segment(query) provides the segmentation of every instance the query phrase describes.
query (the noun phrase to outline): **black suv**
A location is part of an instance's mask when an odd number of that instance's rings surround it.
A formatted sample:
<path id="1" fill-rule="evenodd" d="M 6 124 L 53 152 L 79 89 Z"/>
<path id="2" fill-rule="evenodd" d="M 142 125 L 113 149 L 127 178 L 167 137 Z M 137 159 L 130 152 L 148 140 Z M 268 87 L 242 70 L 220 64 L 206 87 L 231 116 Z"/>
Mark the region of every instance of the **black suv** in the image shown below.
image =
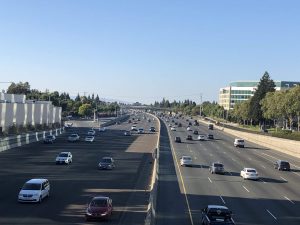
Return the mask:
<path id="1" fill-rule="evenodd" d="M 194 129 L 193 134 L 198 135 L 199 134 L 197 130 L 195 130 Z"/>
<path id="2" fill-rule="evenodd" d="M 180 143 L 181 143 L 181 138 L 179 137 L 175 137 L 175 142 Z"/>
<path id="3" fill-rule="evenodd" d="M 279 170 L 283 170 L 290 171 L 290 166 L 289 162 L 280 160 L 276 161 L 274 164 L 274 168 Z"/>
<path id="4" fill-rule="evenodd" d="M 193 140 L 192 135 L 188 135 L 186 139 L 187 140 Z"/>
<path id="5" fill-rule="evenodd" d="M 214 138 L 213 134 L 208 134 L 207 137 L 207 139 L 214 139 Z"/>
<path id="6" fill-rule="evenodd" d="M 213 205 L 208 205 L 206 208 L 202 209 L 202 215 L 201 224 L 204 225 L 235 225 L 235 224 L 231 216 L 232 212 L 226 207 L 225 206 Z"/>

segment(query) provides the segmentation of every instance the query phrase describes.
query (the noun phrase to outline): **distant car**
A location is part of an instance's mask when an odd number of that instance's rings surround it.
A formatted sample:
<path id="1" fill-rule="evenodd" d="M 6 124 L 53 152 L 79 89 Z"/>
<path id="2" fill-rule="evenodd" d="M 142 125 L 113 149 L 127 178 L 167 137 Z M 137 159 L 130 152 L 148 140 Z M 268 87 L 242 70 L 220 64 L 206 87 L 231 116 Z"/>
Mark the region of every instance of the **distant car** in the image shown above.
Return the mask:
<path id="1" fill-rule="evenodd" d="M 238 139 L 237 137 L 234 141 L 234 145 L 235 147 L 239 147 L 244 148 L 245 144 L 245 141 L 242 139 Z"/>
<path id="2" fill-rule="evenodd" d="M 205 135 L 200 135 L 196 138 L 200 141 L 205 141 Z"/>
<path id="3" fill-rule="evenodd" d="M 99 130 L 101 132 L 105 132 L 106 131 L 106 127 L 100 127 Z"/>
<path id="4" fill-rule="evenodd" d="M 208 124 L 208 128 L 209 130 L 213 130 L 213 126 L 214 128 L 213 124 Z"/>
<path id="5" fill-rule="evenodd" d="M 182 127 L 182 124 L 180 123 L 178 123 L 178 127 Z"/>
<path id="6" fill-rule="evenodd" d="M 180 143 L 181 143 L 181 138 L 179 137 L 175 137 L 175 142 Z"/>
<path id="7" fill-rule="evenodd" d="M 85 142 L 94 142 L 94 138 L 96 137 L 93 136 L 86 136 L 85 138 Z"/>
<path id="8" fill-rule="evenodd" d="M 197 130 L 195 130 L 194 129 L 193 134 L 198 135 L 199 134 Z"/>
<path id="9" fill-rule="evenodd" d="M 54 135 L 48 135 L 44 138 L 43 142 L 46 144 L 50 143 L 53 144 L 55 142 L 56 138 Z"/>
<path id="10" fill-rule="evenodd" d="M 128 123 L 131 123 L 133 121 L 129 120 L 128 119 Z"/>
<path id="11" fill-rule="evenodd" d="M 111 217 L 113 209 L 112 201 L 113 200 L 108 197 L 100 196 L 95 196 L 97 197 L 93 197 L 91 201 L 88 204 L 87 208 L 85 212 L 85 217 L 86 221 L 104 219 L 108 219 Z"/>
<path id="12" fill-rule="evenodd" d="M 218 205 L 208 205 L 206 208 L 202 209 L 202 212 L 201 225 L 235 225 L 235 223 L 233 219 L 232 218 L 232 213 L 227 207 Z"/>
<path id="13" fill-rule="evenodd" d="M 187 127 L 187 131 L 192 131 L 191 127 Z"/>
<path id="14" fill-rule="evenodd" d="M 172 124 L 168 124 L 169 127 L 172 127 Z"/>
<path id="15" fill-rule="evenodd" d="M 156 131 L 155 127 L 150 127 L 149 131 L 151 132 L 155 132 Z"/>
<path id="16" fill-rule="evenodd" d="M 143 134 L 144 133 L 144 129 L 143 128 L 139 128 L 138 131 L 139 134 Z"/>
<path id="17" fill-rule="evenodd" d="M 186 140 L 193 140 L 192 135 L 188 135 L 186 138 Z"/>
<path id="18" fill-rule="evenodd" d="M 41 203 L 43 199 L 50 196 L 50 184 L 48 180 L 43 178 L 40 178 L 36 179 L 32 179 L 26 182 L 21 189 L 18 195 L 18 201 L 21 202 L 37 202 Z"/>
<path id="19" fill-rule="evenodd" d="M 208 134 L 207 137 L 207 139 L 214 139 L 214 135 L 212 134 Z"/>
<path id="20" fill-rule="evenodd" d="M 225 173 L 224 166 L 222 163 L 218 162 L 213 162 L 209 169 L 209 171 L 213 174 L 223 174 Z"/>
<path id="21" fill-rule="evenodd" d="M 171 131 L 176 131 L 176 128 L 175 127 L 171 127 Z"/>
<path id="22" fill-rule="evenodd" d="M 118 121 L 114 124 L 119 125 L 120 125 L 120 122 Z"/>
<path id="23" fill-rule="evenodd" d="M 190 122 L 187 124 L 190 126 L 192 126 L 192 123 Z"/>
<path id="24" fill-rule="evenodd" d="M 95 135 L 95 130 L 89 130 L 87 134 L 87 135 L 91 136 Z"/>
<path id="25" fill-rule="evenodd" d="M 103 157 L 99 163 L 98 164 L 98 168 L 101 169 L 106 169 L 110 170 L 114 168 L 115 168 L 114 159 L 111 157 Z"/>
<path id="26" fill-rule="evenodd" d="M 281 160 L 277 160 L 274 164 L 274 168 L 280 170 L 290 171 L 290 163 L 286 161 Z"/>
<path id="27" fill-rule="evenodd" d="M 258 172 L 257 173 L 256 169 L 252 168 L 245 168 L 240 172 L 240 176 L 244 179 L 258 180 L 259 179 Z"/>
<path id="28" fill-rule="evenodd" d="M 131 136 L 131 132 L 129 131 L 125 131 L 124 134 L 124 136 Z"/>
<path id="29" fill-rule="evenodd" d="M 133 125 L 131 128 L 132 131 L 137 131 L 136 125 Z"/>
<path id="30" fill-rule="evenodd" d="M 176 125 L 178 125 L 178 122 L 173 123 Z"/>
<path id="31" fill-rule="evenodd" d="M 68 141 L 71 142 L 75 142 L 80 140 L 80 136 L 77 134 L 72 134 L 68 137 Z"/>
<path id="32" fill-rule="evenodd" d="M 188 156 L 182 156 L 180 159 L 180 165 L 183 166 L 191 166 L 192 164 L 192 157 Z"/>
<path id="33" fill-rule="evenodd" d="M 55 160 L 56 164 L 71 164 L 72 162 L 72 156 L 71 152 L 60 152 L 56 158 Z"/>

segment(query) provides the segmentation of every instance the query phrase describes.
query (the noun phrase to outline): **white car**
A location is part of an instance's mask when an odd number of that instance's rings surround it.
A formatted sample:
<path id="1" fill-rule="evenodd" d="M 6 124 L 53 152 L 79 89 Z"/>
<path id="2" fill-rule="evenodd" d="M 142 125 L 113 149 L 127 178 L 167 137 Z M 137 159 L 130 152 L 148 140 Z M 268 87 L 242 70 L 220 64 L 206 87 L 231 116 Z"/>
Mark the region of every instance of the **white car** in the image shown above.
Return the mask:
<path id="1" fill-rule="evenodd" d="M 192 131 L 191 127 L 187 127 L 187 131 Z"/>
<path id="2" fill-rule="evenodd" d="M 100 127 L 99 130 L 101 132 L 105 132 L 106 131 L 106 127 Z"/>
<path id="3" fill-rule="evenodd" d="M 204 141 L 205 139 L 205 135 L 199 135 L 197 139 L 201 141 Z"/>
<path id="4" fill-rule="evenodd" d="M 80 136 L 77 134 L 72 134 L 68 137 L 68 141 L 71 142 L 75 142 L 80 140 Z"/>
<path id="5" fill-rule="evenodd" d="M 244 148 L 245 145 L 245 141 L 243 139 L 239 139 L 237 137 L 234 141 L 234 147 L 239 147 Z"/>
<path id="6" fill-rule="evenodd" d="M 169 127 L 172 127 L 172 124 L 168 124 Z"/>
<path id="7" fill-rule="evenodd" d="M 86 136 L 85 138 L 85 142 L 94 142 L 94 136 Z"/>
<path id="8" fill-rule="evenodd" d="M 189 156 L 182 156 L 180 159 L 180 165 L 183 166 L 191 166 L 192 164 L 192 158 Z"/>
<path id="9" fill-rule="evenodd" d="M 62 152 L 58 154 L 58 157 L 57 155 L 55 162 L 56 160 L 56 164 L 68 164 L 72 163 L 72 156 L 71 152 Z"/>
<path id="10" fill-rule="evenodd" d="M 136 131 L 137 130 L 136 125 L 133 125 L 131 128 L 132 131 Z"/>
<path id="11" fill-rule="evenodd" d="M 48 180 L 46 179 L 31 179 L 24 184 L 20 191 L 18 195 L 18 201 L 21 202 L 39 202 L 41 203 L 44 198 L 50 196 L 50 184 Z"/>
<path id="12" fill-rule="evenodd" d="M 176 128 L 175 127 L 171 127 L 171 131 L 176 131 Z"/>
<path id="13" fill-rule="evenodd" d="M 240 176 L 244 179 L 248 179 L 257 180 L 259 179 L 258 171 L 257 173 L 256 169 L 252 168 L 245 168 L 240 172 Z"/>
<path id="14" fill-rule="evenodd" d="M 143 134 L 144 133 L 144 129 L 143 128 L 139 128 L 138 131 L 139 134 Z"/>
<path id="15" fill-rule="evenodd" d="M 87 135 L 92 136 L 96 135 L 95 134 L 95 130 L 89 130 L 87 134 Z"/>

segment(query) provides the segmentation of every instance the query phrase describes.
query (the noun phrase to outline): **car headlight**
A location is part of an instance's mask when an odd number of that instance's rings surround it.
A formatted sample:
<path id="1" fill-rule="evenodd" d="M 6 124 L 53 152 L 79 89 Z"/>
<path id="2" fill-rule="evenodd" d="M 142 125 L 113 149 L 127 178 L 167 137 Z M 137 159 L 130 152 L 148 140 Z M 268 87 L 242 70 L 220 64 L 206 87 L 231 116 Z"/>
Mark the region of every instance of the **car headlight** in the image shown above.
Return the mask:
<path id="1" fill-rule="evenodd" d="M 92 212 L 91 214 L 87 208 L 86 213 L 89 217 L 90 216 L 92 215 Z"/>
<path id="2" fill-rule="evenodd" d="M 102 213 L 101 216 L 105 216 L 109 213 L 106 212 L 104 213 Z"/>

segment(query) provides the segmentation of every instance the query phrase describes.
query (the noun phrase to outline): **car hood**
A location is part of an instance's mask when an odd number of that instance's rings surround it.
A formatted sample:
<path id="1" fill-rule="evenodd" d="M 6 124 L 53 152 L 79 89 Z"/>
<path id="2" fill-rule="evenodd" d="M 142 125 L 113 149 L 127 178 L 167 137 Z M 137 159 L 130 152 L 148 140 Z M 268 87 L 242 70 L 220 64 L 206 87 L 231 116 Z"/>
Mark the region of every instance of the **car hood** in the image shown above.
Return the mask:
<path id="1" fill-rule="evenodd" d="M 104 213 L 108 211 L 108 207 L 89 207 L 88 210 L 90 213 Z"/>
<path id="2" fill-rule="evenodd" d="M 21 190 L 19 193 L 19 195 L 29 195 L 40 194 L 40 190 Z"/>

